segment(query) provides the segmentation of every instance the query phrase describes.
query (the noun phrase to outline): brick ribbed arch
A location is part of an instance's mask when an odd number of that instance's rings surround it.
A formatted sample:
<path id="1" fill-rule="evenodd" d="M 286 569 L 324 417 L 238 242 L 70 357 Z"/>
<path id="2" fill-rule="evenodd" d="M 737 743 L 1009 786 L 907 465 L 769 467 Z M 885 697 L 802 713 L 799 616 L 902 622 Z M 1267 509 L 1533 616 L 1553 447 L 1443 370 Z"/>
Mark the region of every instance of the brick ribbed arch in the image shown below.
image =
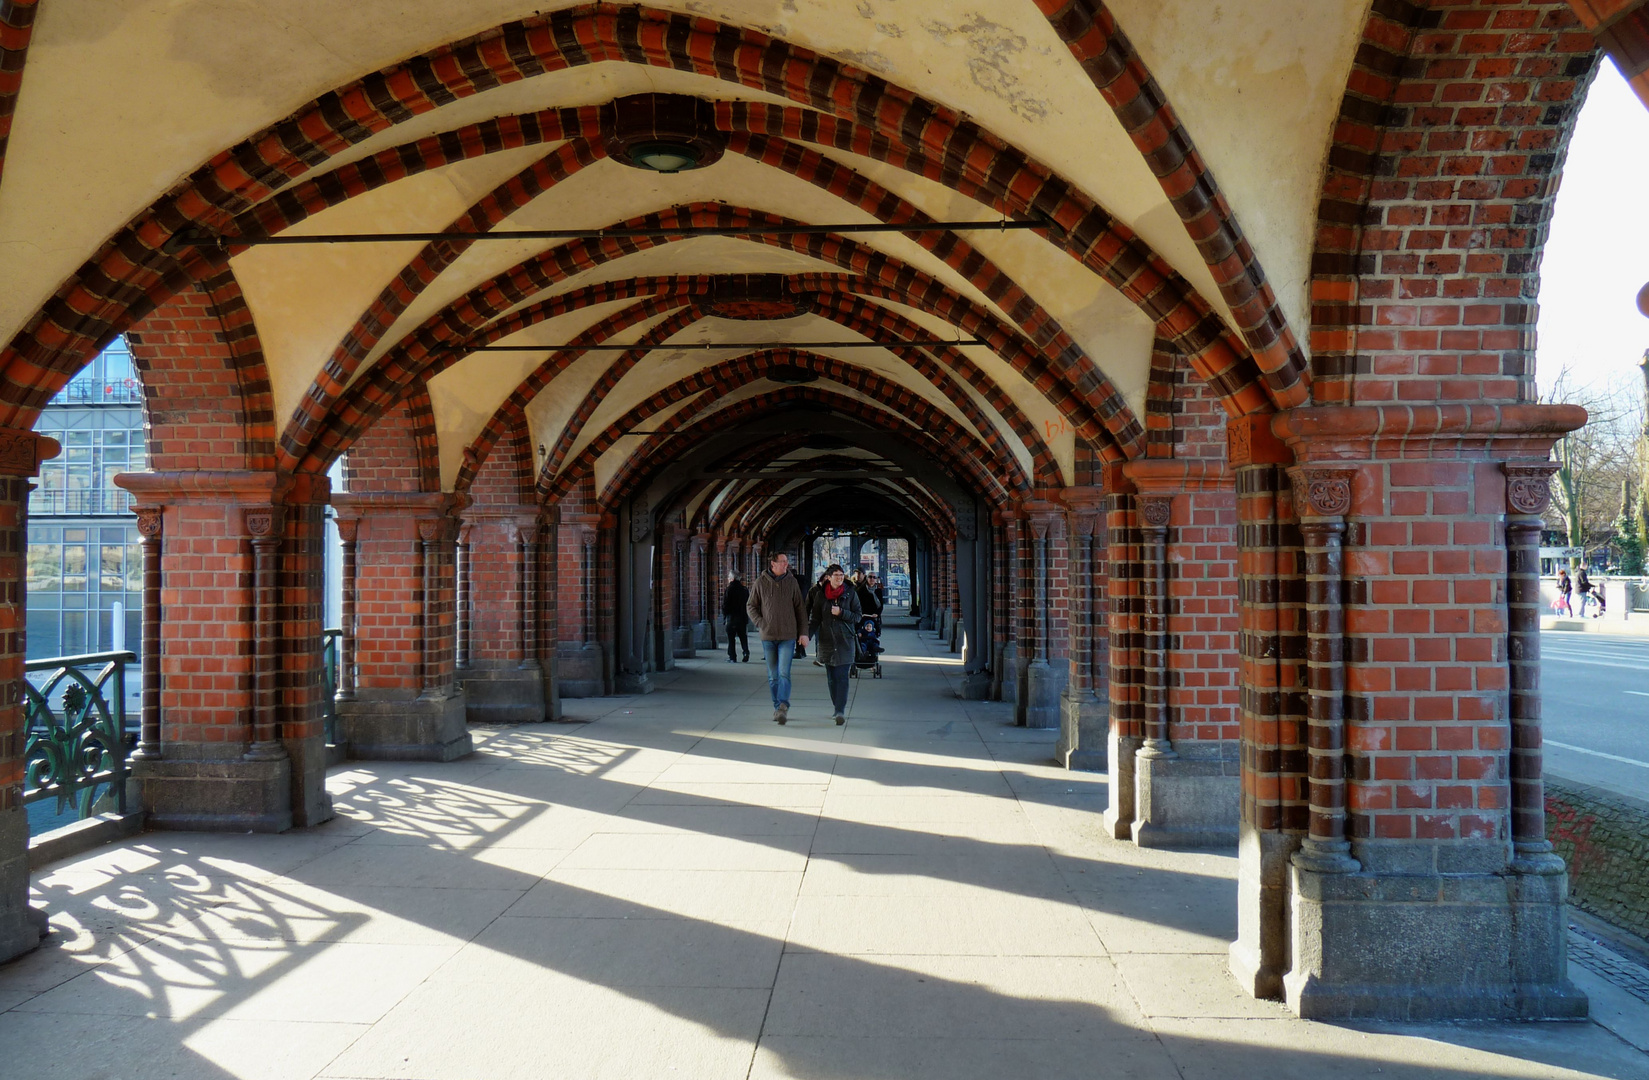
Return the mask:
<path id="1" fill-rule="evenodd" d="M 712 390 L 723 393 L 766 377 L 779 364 L 803 368 L 828 380 L 870 396 L 908 418 L 914 414 L 926 419 L 944 417 L 947 434 L 959 434 L 968 444 L 977 445 L 999 464 L 1000 474 L 1012 480 L 1005 487 L 1028 490 L 1031 478 L 1024 474 L 1010 448 L 990 422 L 976 411 L 970 420 L 985 425 L 973 436 L 930 403 L 900 384 L 840 360 L 803 350 L 777 349 L 741 356 L 701 370 L 660 389 L 590 441 L 566 472 L 558 474 L 547 458 L 539 483 L 554 488 L 563 475 L 571 474 L 581 459 L 591 464 L 629 431 L 624 421 L 635 424 L 685 399 Z M 1037 479 L 1046 482 L 1056 479 L 1051 458 L 1043 457 Z"/>
<path id="2" fill-rule="evenodd" d="M 1533 400 L 1533 347 L 1540 255 L 1580 93 L 1596 62 L 1596 44 L 1564 0 L 1468 0 L 1437 11 L 1407 0 L 1382 0 L 1370 13 L 1336 123 L 1319 209 L 1312 269 L 1312 363 L 1319 402 L 1344 405 Z"/>
<path id="3" fill-rule="evenodd" d="M 1213 176 L 1166 97 L 1102 0 L 1035 0 L 1107 102 L 1154 174 L 1198 247 L 1269 384 L 1285 391 L 1307 381 L 1306 361 L 1267 280 L 1266 275 Z"/>
<path id="4" fill-rule="evenodd" d="M 629 254 L 685 239 L 667 236 L 573 241 L 547 250 L 476 287 L 410 333 L 352 386 L 331 416 L 310 416 L 303 423 L 316 432 L 305 456 L 293 466 L 300 471 L 322 471 L 374 417 L 397 400 L 401 387 L 414 377 L 428 378 L 461 359 L 460 346 L 490 343 L 567 310 L 552 303 L 513 310 L 563 280 Z M 1022 336 L 1001 320 L 890 256 L 835 235 L 765 237 L 752 241 L 804 254 L 885 284 L 890 300 L 931 299 L 945 316 L 956 319 L 961 329 L 989 342 L 995 353 L 1040 390 L 1083 437 L 1101 444 L 1116 443 L 1115 458 L 1137 455 L 1143 447 L 1143 429 L 1112 384 L 1062 331 L 1039 350 L 1027 347 Z M 798 224 L 789 219 L 721 204 L 694 204 L 621 222 L 622 227 L 681 225 Z M 944 355 L 948 366 L 972 368 L 972 362 L 954 350 Z M 1062 389 L 1074 385 L 1081 395 Z M 697 289 L 708 289 L 708 277 Z"/>
<path id="5" fill-rule="evenodd" d="M 3 175 L 9 136 L 38 5 L 38 0 L 0 0 L 0 180 Z"/>
<path id="6" fill-rule="evenodd" d="M 670 418 L 626 462 L 601 493 L 599 501 L 602 506 L 614 506 L 645 478 L 641 474 L 647 463 L 672 460 L 685 453 L 716 424 L 718 430 L 761 415 L 763 410 L 802 403 L 819 405 L 862 420 L 909 441 L 914 447 L 944 465 L 953 475 L 966 476 L 980 491 L 989 493 L 998 501 L 1005 501 L 1012 488 L 1011 477 L 995 476 L 983 468 L 979 459 L 963 453 L 964 441 L 947 442 L 919 429 L 888 410 L 837 394 L 806 387 L 793 387 L 754 396 L 723 407 L 712 390 Z M 578 473 L 593 467 L 594 457 L 588 450 L 546 490 L 540 485 L 547 501 L 553 501 L 577 486 Z M 938 419 L 949 425 L 949 419 L 941 414 Z"/>
<path id="7" fill-rule="evenodd" d="M 1111 260 L 1108 274 L 1127 282 L 1124 292 L 1152 313 L 1168 334 L 1200 339 L 1188 352 L 1209 375 L 1230 374 L 1244 363 L 1202 301 L 1127 230 L 1063 181 L 948 110 L 798 47 L 710 21 L 635 8 L 595 5 L 517 22 L 379 73 L 325 96 L 289 120 L 220 155 L 111 242 L 67 284 L 32 324 L 0 354 L 0 423 L 24 420 L 99 347 L 161 296 L 211 271 L 213 257 L 196 250 L 175 258 L 160 250 L 170 235 L 194 225 L 218 229 L 319 163 L 378 132 L 458 98 L 548 71 L 608 60 L 679 68 L 773 93 L 872 127 L 885 138 L 918 142 L 944 159 L 962 162 L 982 152 L 992 160 L 991 174 L 1026 208 L 1048 213 L 1065 234 L 1064 245 L 1090 259 Z M 1268 407 L 1263 395 L 1245 394 L 1232 402 L 1236 412 Z"/>

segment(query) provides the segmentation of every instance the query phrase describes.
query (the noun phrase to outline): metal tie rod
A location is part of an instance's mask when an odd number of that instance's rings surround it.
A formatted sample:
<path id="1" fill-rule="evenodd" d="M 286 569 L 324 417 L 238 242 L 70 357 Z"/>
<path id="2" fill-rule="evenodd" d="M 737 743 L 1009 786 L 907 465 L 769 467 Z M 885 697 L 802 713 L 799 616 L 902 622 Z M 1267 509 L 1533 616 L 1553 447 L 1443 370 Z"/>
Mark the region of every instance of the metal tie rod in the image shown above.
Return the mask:
<path id="1" fill-rule="evenodd" d="M 480 346 L 446 345 L 431 347 L 430 352 L 458 352 L 467 353 L 490 352 L 598 351 L 665 351 L 669 350 L 706 351 L 729 349 L 751 349 L 782 348 L 797 349 L 845 348 L 874 348 L 895 349 L 905 347 L 962 346 L 989 346 L 989 342 L 978 339 L 914 339 L 888 343 L 865 341 L 793 341 L 731 342 L 701 342 L 649 344 L 618 344 L 614 343 L 545 345 L 498 345 Z"/>
<path id="2" fill-rule="evenodd" d="M 966 220 L 895 223 L 848 223 L 824 225 L 765 225 L 620 227 L 597 229 L 562 229 L 442 232 L 438 231 L 252 236 L 216 234 L 187 230 L 172 236 L 163 247 L 170 253 L 189 247 L 263 246 L 460 241 L 608 239 L 710 236 L 771 236 L 878 233 L 920 233 L 969 230 L 1024 230 L 1050 227 L 1051 221 L 1006 218 L 993 221 Z"/>

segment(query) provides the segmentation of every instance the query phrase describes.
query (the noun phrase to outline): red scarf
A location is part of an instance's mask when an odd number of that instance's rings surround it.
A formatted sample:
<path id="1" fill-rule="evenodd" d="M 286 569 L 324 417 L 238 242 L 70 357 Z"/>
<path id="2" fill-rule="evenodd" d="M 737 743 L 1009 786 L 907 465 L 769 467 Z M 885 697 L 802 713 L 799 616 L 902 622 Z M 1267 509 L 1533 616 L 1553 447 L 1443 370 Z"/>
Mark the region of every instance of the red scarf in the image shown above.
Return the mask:
<path id="1" fill-rule="evenodd" d="M 825 596 L 829 599 L 834 600 L 839 598 L 846 593 L 847 586 L 845 581 L 840 587 L 828 585 L 827 583 L 824 587 Z"/>

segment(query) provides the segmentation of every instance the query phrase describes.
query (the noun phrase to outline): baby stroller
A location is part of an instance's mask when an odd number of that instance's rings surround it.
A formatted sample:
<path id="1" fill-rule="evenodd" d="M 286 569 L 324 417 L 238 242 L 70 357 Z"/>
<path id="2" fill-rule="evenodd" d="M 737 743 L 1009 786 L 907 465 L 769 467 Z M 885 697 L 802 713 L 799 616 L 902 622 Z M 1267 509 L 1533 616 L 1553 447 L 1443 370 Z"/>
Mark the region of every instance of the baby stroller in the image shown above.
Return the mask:
<path id="1" fill-rule="evenodd" d="M 861 619 L 857 633 L 855 662 L 850 673 L 852 677 L 858 678 L 860 670 L 870 670 L 873 678 L 881 679 L 883 674 L 879 655 L 882 650 L 879 639 L 879 629 L 878 620 L 872 616 L 866 616 Z"/>

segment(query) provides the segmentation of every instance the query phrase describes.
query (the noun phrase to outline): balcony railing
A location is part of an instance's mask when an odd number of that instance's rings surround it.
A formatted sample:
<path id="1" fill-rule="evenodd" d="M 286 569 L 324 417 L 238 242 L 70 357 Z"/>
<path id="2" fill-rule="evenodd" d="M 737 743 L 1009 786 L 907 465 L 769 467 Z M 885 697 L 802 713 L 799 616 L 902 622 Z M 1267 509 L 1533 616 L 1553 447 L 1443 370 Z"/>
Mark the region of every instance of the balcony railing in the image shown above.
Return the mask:
<path id="1" fill-rule="evenodd" d="M 142 386 L 136 378 L 98 380 L 79 378 L 70 381 L 52 400 L 53 404 L 140 404 L 144 401 Z"/>
<path id="2" fill-rule="evenodd" d="M 23 801 L 30 810 L 31 833 L 82 819 L 105 808 L 125 813 L 129 754 L 137 734 L 126 727 L 125 665 L 137 662 L 136 654 L 128 651 L 43 659 L 26 663 L 24 689 L 26 698 Z M 31 805 L 55 799 L 55 813 Z"/>
<path id="3" fill-rule="evenodd" d="M 129 492 L 119 489 L 90 488 L 86 489 L 42 489 L 34 490 L 30 495 L 29 512 L 32 520 L 45 516 L 98 516 L 125 515 L 131 512 L 132 497 Z"/>

